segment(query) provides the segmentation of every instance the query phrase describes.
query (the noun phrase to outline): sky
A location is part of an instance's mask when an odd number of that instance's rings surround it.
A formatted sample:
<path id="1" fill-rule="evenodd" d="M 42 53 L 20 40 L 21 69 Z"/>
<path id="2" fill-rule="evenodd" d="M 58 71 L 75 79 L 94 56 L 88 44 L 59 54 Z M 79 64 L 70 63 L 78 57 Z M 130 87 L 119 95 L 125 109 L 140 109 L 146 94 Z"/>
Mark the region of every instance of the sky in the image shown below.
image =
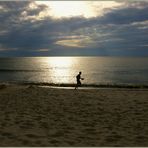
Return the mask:
<path id="1" fill-rule="evenodd" d="M 18 57 L 27 56 L 148 56 L 148 1 L 133 1 L 131 2 L 127 1 L 0 1 L 0 57 L 7 57 L 14 56 Z"/>

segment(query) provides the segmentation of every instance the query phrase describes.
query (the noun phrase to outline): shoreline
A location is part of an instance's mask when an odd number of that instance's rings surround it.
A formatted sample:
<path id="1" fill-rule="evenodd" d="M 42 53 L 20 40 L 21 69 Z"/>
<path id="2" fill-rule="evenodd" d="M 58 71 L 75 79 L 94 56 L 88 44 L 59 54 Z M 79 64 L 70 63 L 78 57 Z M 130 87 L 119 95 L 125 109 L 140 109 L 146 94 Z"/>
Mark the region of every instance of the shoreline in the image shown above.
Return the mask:
<path id="1" fill-rule="evenodd" d="M 0 88 L 6 86 L 14 85 L 27 86 L 36 86 L 43 87 L 56 88 L 60 88 L 71 89 L 75 87 L 77 85 L 73 83 L 73 84 L 62 83 L 60 84 L 52 83 L 36 82 L 0 82 Z M 136 84 L 82 84 L 82 86 L 78 88 L 83 89 L 109 89 L 116 88 L 114 89 L 118 88 L 137 89 L 148 89 L 148 85 Z"/>

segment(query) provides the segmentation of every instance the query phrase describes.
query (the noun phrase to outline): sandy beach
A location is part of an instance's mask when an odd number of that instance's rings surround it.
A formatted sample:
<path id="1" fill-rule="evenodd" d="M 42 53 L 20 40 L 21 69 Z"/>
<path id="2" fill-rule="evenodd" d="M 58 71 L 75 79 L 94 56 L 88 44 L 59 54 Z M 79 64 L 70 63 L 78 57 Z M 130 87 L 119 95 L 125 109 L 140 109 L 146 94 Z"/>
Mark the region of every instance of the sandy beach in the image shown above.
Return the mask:
<path id="1" fill-rule="evenodd" d="M 97 89 L 78 90 L 68 89 L 56 89 L 45 87 L 16 85 L 4 86 L 6 85 L 0 87 L 0 146 L 50 146 L 100 146 L 136 146 L 140 147 L 144 146 L 148 146 L 148 91 L 143 89 Z"/>

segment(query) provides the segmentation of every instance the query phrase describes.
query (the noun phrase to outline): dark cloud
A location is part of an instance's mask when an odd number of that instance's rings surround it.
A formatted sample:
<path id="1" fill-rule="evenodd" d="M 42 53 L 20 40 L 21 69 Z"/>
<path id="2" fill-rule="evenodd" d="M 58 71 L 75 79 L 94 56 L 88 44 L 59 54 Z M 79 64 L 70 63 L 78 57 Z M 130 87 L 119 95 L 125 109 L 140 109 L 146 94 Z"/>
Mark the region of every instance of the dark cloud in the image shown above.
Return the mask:
<path id="1" fill-rule="evenodd" d="M 37 5 L 33 2 L 26 1 L 18 2 L 10 2 L 0 2 L 1 9 L 0 10 L 0 21 L 2 22 L 0 25 L 0 56 L 37 56 L 60 55 L 124 55 L 128 55 L 132 56 L 137 55 L 148 55 L 147 47 L 148 43 L 147 39 L 148 37 L 148 2 L 139 2 L 125 3 L 122 7 L 118 8 L 109 11 L 105 15 L 92 18 L 75 17 L 59 19 L 55 20 L 48 16 L 40 18 L 38 18 L 39 14 L 47 9 L 47 5 Z M 80 39 L 80 44 L 85 45 L 81 47 L 73 47 L 57 44 L 58 41 L 63 41 L 69 38 L 73 41 L 75 39 Z M 35 4 L 33 8 L 29 8 L 31 4 Z"/>

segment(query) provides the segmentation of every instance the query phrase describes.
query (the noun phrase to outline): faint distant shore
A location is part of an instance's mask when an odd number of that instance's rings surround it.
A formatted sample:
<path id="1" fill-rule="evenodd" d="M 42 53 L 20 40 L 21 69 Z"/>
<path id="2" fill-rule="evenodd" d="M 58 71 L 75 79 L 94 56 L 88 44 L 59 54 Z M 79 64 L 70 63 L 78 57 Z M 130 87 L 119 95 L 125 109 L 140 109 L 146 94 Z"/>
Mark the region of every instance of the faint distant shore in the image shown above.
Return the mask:
<path id="1" fill-rule="evenodd" d="M 85 89 L 84 88 L 90 89 L 89 88 L 93 89 L 92 88 L 96 89 L 97 88 L 132 88 L 130 89 L 134 88 L 138 88 L 141 89 L 148 88 L 148 83 L 147 85 L 145 84 L 82 84 L 81 88 Z M 57 87 L 67 87 L 65 88 L 71 87 L 75 87 L 76 84 L 72 83 L 74 84 L 70 83 L 69 84 L 65 83 L 54 83 L 38 82 L 0 82 L 0 88 L 8 85 L 25 85 L 38 86 L 42 86 Z"/>

